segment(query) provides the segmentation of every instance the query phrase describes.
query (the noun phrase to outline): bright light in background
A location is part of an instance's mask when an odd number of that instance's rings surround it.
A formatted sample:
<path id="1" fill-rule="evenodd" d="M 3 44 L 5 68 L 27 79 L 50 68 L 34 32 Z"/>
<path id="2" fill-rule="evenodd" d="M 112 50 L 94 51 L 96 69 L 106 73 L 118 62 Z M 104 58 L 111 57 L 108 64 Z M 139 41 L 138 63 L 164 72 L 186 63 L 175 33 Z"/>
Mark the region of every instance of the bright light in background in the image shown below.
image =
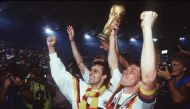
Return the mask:
<path id="1" fill-rule="evenodd" d="M 48 27 L 45 27 L 44 29 L 46 34 L 49 35 L 54 35 L 54 31 Z"/>
<path id="2" fill-rule="evenodd" d="M 163 50 L 162 49 L 161 54 L 167 54 L 168 52 L 168 50 Z"/>
<path id="3" fill-rule="evenodd" d="M 130 42 L 136 42 L 136 39 L 132 37 L 131 39 L 130 37 Z"/>
<path id="4" fill-rule="evenodd" d="M 95 39 L 94 41 L 94 39 L 91 35 L 90 33 L 85 33 L 83 37 L 84 37 L 84 41 L 83 39 L 85 45 L 90 46 L 97 47 L 95 46 L 99 47 L 98 42 L 97 43 Z"/>
<path id="5" fill-rule="evenodd" d="M 180 41 L 184 41 L 185 39 L 185 37 L 180 37 L 179 39 Z"/>
<path id="6" fill-rule="evenodd" d="M 157 38 L 153 38 L 153 41 L 156 42 L 159 40 Z"/>
<path id="7" fill-rule="evenodd" d="M 84 36 L 86 40 L 90 40 L 91 38 L 91 36 L 87 34 L 84 35 Z"/>

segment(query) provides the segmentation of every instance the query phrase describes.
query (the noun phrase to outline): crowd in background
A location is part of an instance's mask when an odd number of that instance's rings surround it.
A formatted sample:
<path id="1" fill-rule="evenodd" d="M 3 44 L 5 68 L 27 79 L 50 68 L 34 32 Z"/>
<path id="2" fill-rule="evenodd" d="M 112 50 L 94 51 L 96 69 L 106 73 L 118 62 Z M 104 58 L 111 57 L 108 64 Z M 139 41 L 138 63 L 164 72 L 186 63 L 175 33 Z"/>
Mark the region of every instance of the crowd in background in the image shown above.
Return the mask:
<path id="1" fill-rule="evenodd" d="M 27 103 L 26 97 L 25 96 L 21 90 L 23 86 L 19 86 L 14 84 L 9 81 L 11 83 L 7 84 L 5 83 L 8 88 L 6 93 L 5 98 L 1 98 L 1 103 L 4 99 L 6 107 L 2 107 L 2 109 L 32 109 L 32 104 L 34 109 L 39 109 L 47 109 L 48 105 L 52 105 L 52 109 L 70 109 L 71 107 L 70 103 L 67 101 L 63 94 L 62 95 L 53 80 L 50 74 L 49 65 L 49 58 L 47 53 L 42 52 L 39 50 L 35 50 L 18 48 L 2 46 L 0 49 L 0 67 L 1 71 L 0 76 L 1 79 L 0 86 L 2 90 L 3 83 L 7 81 L 6 77 L 11 78 L 11 75 L 18 77 L 27 84 L 27 85 L 23 87 L 27 87 L 26 89 L 33 94 L 35 93 L 40 93 L 42 89 L 43 90 L 48 90 L 44 92 L 48 93 L 51 92 L 51 93 L 46 95 L 42 94 L 36 97 L 33 96 L 34 100 L 31 102 Z M 167 82 L 169 82 L 161 78 L 157 78 L 160 83 L 160 89 L 158 90 L 157 97 L 157 103 L 155 107 L 155 109 L 165 109 L 172 108 L 172 99 L 169 94 L 170 92 L 167 87 Z M 178 57 L 182 56 L 183 58 L 182 60 L 178 59 L 181 61 L 185 64 L 185 77 L 189 77 L 190 74 L 189 69 L 189 52 L 184 50 L 179 46 L 179 51 L 180 51 L 177 56 L 173 56 L 174 57 Z M 69 62 L 67 66 L 70 70 L 71 73 L 76 76 L 81 77 L 79 70 L 76 63 L 75 62 L 72 58 L 72 57 L 67 60 Z M 164 57 L 164 55 L 158 53 L 157 56 L 157 60 L 159 60 L 157 63 L 158 67 L 161 67 L 161 62 L 162 64 L 166 60 L 169 62 L 166 66 L 171 62 Z M 38 73 L 33 73 L 36 75 L 32 76 L 32 72 L 40 72 Z M 35 87 L 40 87 L 40 90 L 39 90 Z M 167 58 L 171 60 L 172 57 Z M 56 89 L 52 91 L 51 89 Z M 40 107 L 42 106 L 47 106 L 45 107 Z M 47 88 L 50 87 L 49 89 Z M 46 96 L 48 97 L 43 97 Z"/>
<path id="2" fill-rule="evenodd" d="M 51 75 L 49 63 L 50 59 L 49 60 L 48 52 L 42 52 L 39 50 L 35 50 L 18 48 L 2 46 L 0 49 L 0 109 L 71 109 L 71 105 L 61 93 L 59 89 L 55 83 L 55 79 L 53 80 Z M 187 109 L 189 105 L 190 98 L 189 93 L 190 92 L 189 85 L 190 80 L 189 63 L 189 51 L 186 51 L 179 47 L 180 53 L 171 57 L 168 57 L 165 55 L 157 53 L 157 57 L 156 61 L 158 76 L 157 81 L 157 88 L 158 90 L 155 95 L 157 100 L 155 107 L 155 109 L 161 109 L 176 108 Z M 73 59 L 66 67 L 69 72 L 75 77 L 85 79 L 85 78 L 81 76 L 80 67 L 78 68 L 77 64 Z M 92 63 L 94 67 L 97 64 L 104 63 L 97 61 Z M 62 92 L 67 92 L 68 94 L 69 89 L 61 89 Z M 146 95 L 154 94 L 152 90 Z M 73 39 L 69 41 L 73 44 Z M 50 40 L 47 44 L 51 44 Z M 125 71 L 126 70 L 119 69 L 125 72 Z M 56 59 L 59 60 L 56 56 L 55 62 Z M 61 75 L 55 75 L 59 77 Z M 143 88 L 139 90 L 144 90 Z M 53 39 L 54 41 L 57 39 Z M 54 47 L 55 41 L 53 45 Z"/>
<path id="3" fill-rule="evenodd" d="M 0 81 L 0 94 L 1 98 L 0 103 L 0 109 L 64 109 L 68 108 L 69 109 L 69 104 L 67 100 L 65 99 L 64 95 L 59 92 L 59 90 L 55 84 L 50 74 L 49 65 L 49 59 L 48 54 L 43 52 L 38 49 L 16 48 L 15 49 L 14 44 L 10 45 L 9 47 L 5 45 L 0 47 Z M 18 81 L 14 79 L 18 77 Z"/>

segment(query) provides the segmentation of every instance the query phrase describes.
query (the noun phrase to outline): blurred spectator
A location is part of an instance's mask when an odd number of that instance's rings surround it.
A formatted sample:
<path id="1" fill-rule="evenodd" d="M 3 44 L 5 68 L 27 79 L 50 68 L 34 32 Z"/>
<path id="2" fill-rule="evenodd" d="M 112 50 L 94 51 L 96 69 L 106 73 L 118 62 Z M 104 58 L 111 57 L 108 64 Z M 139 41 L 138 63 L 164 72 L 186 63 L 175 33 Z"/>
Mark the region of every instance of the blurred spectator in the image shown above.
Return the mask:
<path id="1" fill-rule="evenodd" d="M 1 68 L 0 83 L 0 105 L 1 109 L 26 109 L 24 102 L 23 104 L 23 100 L 25 97 L 29 97 L 28 95 L 29 92 L 22 87 L 23 86 L 23 82 L 20 77 L 19 73 L 14 69 L 11 67 L 5 66 Z"/>
<path id="2" fill-rule="evenodd" d="M 176 109 L 189 109 L 190 105 L 190 77 L 186 71 L 187 71 L 187 65 L 186 60 L 183 55 L 178 55 L 174 56 L 171 62 L 172 66 L 173 66 L 173 70 L 170 72 L 169 73 L 167 66 L 165 71 L 159 70 L 159 76 L 165 80 L 166 81 L 166 85 L 171 98 L 171 100 L 170 99 L 164 100 L 167 106 L 168 107 L 157 108 L 160 109 L 169 109 L 167 108 Z M 173 101 L 172 102 L 171 106 L 168 101 L 171 101 Z M 166 96 L 168 95 L 166 94 L 165 94 Z M 161 99 L 160 101 L 162 101 Z M 162 105 L 161 103 L 160 105 Z M 170 106 L 172 107 L 169 107 Z"/>
<path id="3" fill-rule="evenodd" d="M 51 78 L 48 78 L 49 63 L 49 59 L 48 55 L 45 55 L 45 53 L 42 53 L 37 50 L 27 49 L 17 48 L 1 47 L 0 50 L 0 67 L 2 70 L 2 66 L 5 65 L 15 62 L 17 63 L 14 66 L 19 68 L 20 69 L 19 73 L 21 76 L 21 78 L 25 78 L 28 72 L 27 71 L 28 68 L 33 64 L 39 65 L 40 69 L 41 67 L 43 71 L 43 73 L 45 73 L 47 77 L 46 81 L 50 84 L 56 86 L 53 82 Z M 54 88 L 56 91 L 56 95 L 53 99 L 52 105 L 53 103 L 53 109 L 70 109 L 69 104 L 69 102 L 65 99 L 64 95 L 61 94 L 58 88 Z M 8 60 L 6 54 L 8 50 L 8 54 L 16 56 L 13 58 L 9 59 Z M 25 99 L 25 101 L 26 101 L 32 104 L 32 100 Z M 27 89 L 29 88 L 30 90 L 30 86 L 27 85 L 26 87 Z M 27 79 L 29 79 L 28 77 Z"/>
<path id="4" fill-rule="evenodd" d="M 30 89 L 33 94 L 33 101 L 32 103 L 26 102 L 28 108 L 31 109 L 52 109 L 52 97 L 55 96 L 55 88 L 47 82 L 46 76 L 43 72 L 39 66 L 34 64 L 35 65 L 31 65 L 28 71 L 29 73 L 30 74 L 26 77 L 26 81 L 25 81 L 27 85 Z"/>
<path id="5" fill-rule="evenodd" d="M 186 55 L 190 56 L 190 51 L 186 50 L 185 50 L 179 45 L 178 44 L 178 48 L 180 52 L 181 53 L 182 53 Z"/>

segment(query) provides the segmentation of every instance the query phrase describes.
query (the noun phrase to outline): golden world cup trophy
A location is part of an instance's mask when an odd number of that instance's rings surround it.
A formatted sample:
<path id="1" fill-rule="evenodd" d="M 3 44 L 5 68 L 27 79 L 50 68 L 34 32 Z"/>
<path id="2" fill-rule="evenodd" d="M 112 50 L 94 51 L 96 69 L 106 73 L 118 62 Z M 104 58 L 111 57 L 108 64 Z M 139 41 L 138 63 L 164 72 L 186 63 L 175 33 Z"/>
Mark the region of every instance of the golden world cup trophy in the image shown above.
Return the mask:
<path id="1" fill-rule="evenodd" d="M 99 34 L 98 33 L 98 38 L 99 38 L 104 41 L 104 42 L 109 43 L 109 37 L 111 34 L 112 27 L 111 27 L 114 22 L 116 22 L 120 25 L 121 20 L 125 13 L 125 7 L 122 5 L 113 5 L 111 8 L 109 15 L 109 18 L 105 26 L 104 27 L 103 32 Z"/>

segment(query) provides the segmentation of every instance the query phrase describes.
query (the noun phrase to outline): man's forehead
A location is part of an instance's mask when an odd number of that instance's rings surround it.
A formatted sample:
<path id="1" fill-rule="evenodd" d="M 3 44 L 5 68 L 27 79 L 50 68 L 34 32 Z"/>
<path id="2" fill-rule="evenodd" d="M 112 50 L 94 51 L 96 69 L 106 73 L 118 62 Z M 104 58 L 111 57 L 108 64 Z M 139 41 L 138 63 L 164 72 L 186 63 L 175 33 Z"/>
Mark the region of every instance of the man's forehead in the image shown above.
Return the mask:
<path id="1" fill-rule="evenodd" d="M 172 60 L 171 63 L 183 63 L 181 61 L 177 60 Z"/>
<path id="2" fill-rule="evenodd" d="M 91 67 L 93 68 L 99 68 L 104 67 L 100 64 L 96 64 Z"/>

